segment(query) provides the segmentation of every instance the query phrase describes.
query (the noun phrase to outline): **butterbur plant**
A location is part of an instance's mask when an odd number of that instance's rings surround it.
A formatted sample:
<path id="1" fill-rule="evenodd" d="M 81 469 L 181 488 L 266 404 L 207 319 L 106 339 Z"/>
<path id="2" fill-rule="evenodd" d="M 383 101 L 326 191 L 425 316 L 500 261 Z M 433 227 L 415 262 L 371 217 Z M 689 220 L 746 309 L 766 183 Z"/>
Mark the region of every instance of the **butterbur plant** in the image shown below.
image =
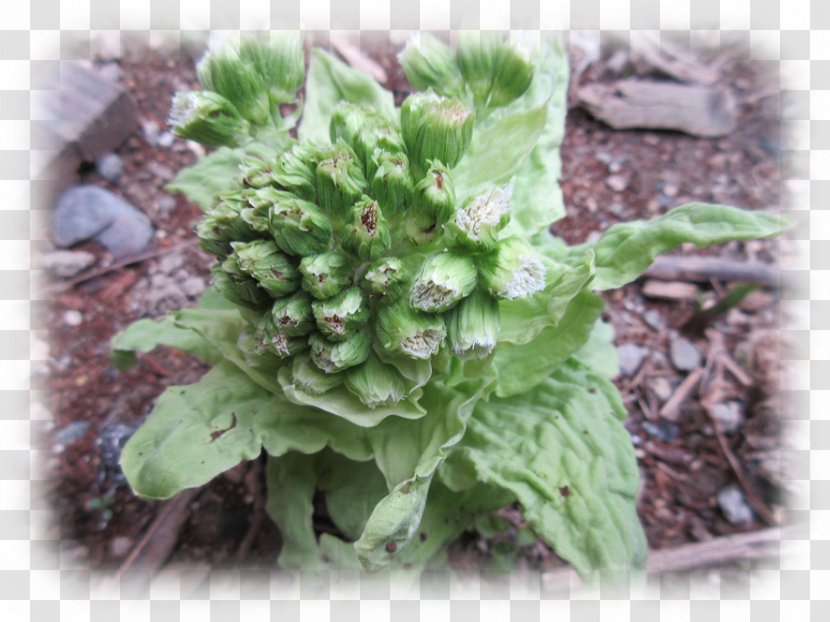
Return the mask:
<path id="1" fill-rule="evenodd" d="M 403 49 L 399 59 L 415 91 L 396 109 L 390 91 L 321 50 L 313 49 L 302 102 L 295 96 L 305 77 L 300 37 L 242 39 L 209 51 L 197 69 L 204 90 L 175 95 L 171 121 L 176 134 L 219 148 L 179 175 L 172 185 L 205 210 L 196 230 L 203 249 L 216 256 L 212 285 L 197 308 L 180 310 L 162 319 L 138 321 L 113 338 L 114 358 L 121 368 L 135 363 L 135 353 L 163 344 L 188 351 L 213 366 L 196 385 L 169 387 L 123 450 L 121 462 L 131 487 L 142 497 L 165 500 L 240 463 L 267 454 L 268 511 L 284 535 L 278 564 L 287 568 L 421 568 L 440 563 L 447 544 L 489 512 L 517 501 L 530 528 L 583 575 L 642 568 L 648 550 L 635 508 L 638 473 L 621 399 L 611 379 L 618 372 L 611 328 L 599 320 L 604 305 L 599 293 L 638 278 L 656 256 L 687 241 L 699 246 L 778 234 L 783 224 L 776 215 L 702 203 L 683 205 L 654 220 L 613 225 L 594 242 L 570 247 L 549 234 L 549 225 L 563 215 L 558 148 L 564 131 L 567 58 L 556 39 L 525 48 L 494 34 L 466 33 L 454 50 L 426 34 Z M 311 518 L 317 494 L 338 533 L 315 534 Z M 285 103 L 297 103 L 297 112 L 281 116 Z"/>

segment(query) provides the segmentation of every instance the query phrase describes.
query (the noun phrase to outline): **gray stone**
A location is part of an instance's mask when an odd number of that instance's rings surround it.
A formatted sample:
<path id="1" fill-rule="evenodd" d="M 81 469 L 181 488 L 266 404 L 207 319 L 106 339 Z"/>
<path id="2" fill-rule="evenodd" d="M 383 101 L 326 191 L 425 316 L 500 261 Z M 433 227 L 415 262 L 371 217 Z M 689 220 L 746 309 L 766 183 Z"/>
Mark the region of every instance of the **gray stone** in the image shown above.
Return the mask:
<path id="1" fill-rule="evenodd" d="M 81 312 L 74 309 L 70 309 L 65 311 L 63 315 L 63 321 L 65 325 L 72 327 L 78 326 L 83 323 L 83 316 Z"/>
<path id="2" fill-rule="evenodd" d="M 743 423 L 744 419 L 740 402 L 731 401 L 723 403 L 717 403 L 712 406 L 710 411 L 712 415 L 718 422 L 722 431 L 728 433 L 736 431 Z"/>
<path id="3" fill-rule="evenodd" d="M 200 295 L 205 290 L 205 282 L 199 277 L 194 276 L 186 279 L 182 284 L 182 289 L 187 296 L 194 298 Z"/>
<path id="4" fill-rule="evenodd" d="M 143 120 L 141 123 L 143 137 L 147 144 L 154 147 L 157 146 L 160 137 L 161 129 L 158 123 L 152 120 Z"/>
<path id="5" fill-rule="evenodd" d="M 65 248 L 82 241 L 92 239 L 101 244 L 117 259 L 139 253 L 147 248 L 153 238 L 153 228 L 148 218 L 128 202 L 107 190 L 96 186 L 80 185 L 67 190 L 59 198 L 52 218 L 52 237 L 56 246 Z"/>
<path id="6" fill-rule="evenodd" d="M 91 253 L 84 251 L 75 251 L 59 250 L 42 254 L 39 258 L 39 265 L 56 276 L 62 278 L 71 278 L 90 266 L 95 263 L 96 257 Z"/>
<path id="7" fill-rule="evenodd" d="M 157 207 L 159 211 L 163 214 L 169 214 L 176 206 L 176 201 L 174 197 L 170 195 L 165 194 L 160 197 L 157 202 Z"/>
<path id="8" fill-rule="evenodd" d="M 658 312 L 653 309 L 649 309 L 643 313 L 643 319 L 649 326 L 655 330 L 661 330 L 665 325 L 664 321 L 662 317 Z"/>
<path id="9" fill-rule="evenodd" d="M 117 536 L 110 541 L 109 546 L 111 554 L 115 558 L 122 558 L 129 552 L 132 547 L 132 540 L 125 536 Z"/>
<path id="10" fill-rule="evenodd" d="M 118 183 L 123 173 L 123 164 L 120 157 L 114 153 L 109 153 L 104 155 L 96 161 L 96 170 L 103 178 L 114 183 Z"/>
<path id="11" fill-rule="evenodd" d="M 158 137 L 157 144 L 159 147 L 168 148 L 172 146 L 176 137 L 170 132 L 168 131 L 163 133 Z"/>
<path id="12" fill-rule="evenodd" d="M 613 175 L 606 179 L 606 184 L 612 191 L 616 192 L 620 192 L 624 190 L 628 185 L 628 180 L 624 176 L 618 175 Z"/>
<path id="13" fill-rule="evenodd" d="M 676 440 L 679 436 L 680 431 L 678 425 L 670 421 L 662 421 L 657 424 L 647 421 L 642 424 L 644 429 L 650 436 L 651 436 L 665 443 L 671 443 Z"/>
<path id="14" fill-rule="evenodd" d="M 698 349 L 687 339 L 680 337 L 675 337 L 670 344 L 670 356 L 673 366 L 677 369 L 683 371 L 690 371 L 700 367 L 702 360 L 702 356 Z"/>
<path id="15" fill-rule="evenodd" d="M 86 421 L 74 421 L 57 432 L 54 436 L 54 441 L 59 444 L 65 447 L 69 446 L 81 439 L 87 432 L 90 426 L 90 422 Z"/>
<path id="16" fill-rule="evenodd" d="M 624 344 L 618 347 L 618 354 L 620 370 L 623 375 L 633 375 L 639 368 L 648 351 L 647 349 L 635 344 Z"/>
<path id="17" fill-rule="evenodd" d="M 748 504 L 741 489 L 736 485 L 731 485 L 724 488 L 718 493 L 717 500 L 723 514 L 730 523 L 737 525 L 751 523 L 754 519 L 754 514 L 751 508 Z"/>

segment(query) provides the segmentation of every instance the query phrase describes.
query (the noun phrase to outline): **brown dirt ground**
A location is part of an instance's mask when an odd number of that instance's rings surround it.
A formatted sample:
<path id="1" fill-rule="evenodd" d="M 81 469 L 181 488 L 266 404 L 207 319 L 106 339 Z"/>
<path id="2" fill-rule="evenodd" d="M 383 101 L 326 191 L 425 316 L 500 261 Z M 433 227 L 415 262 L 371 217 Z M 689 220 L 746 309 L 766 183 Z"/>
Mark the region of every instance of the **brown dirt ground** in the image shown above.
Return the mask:
<path id="1" fill-rule="evenodd" d="M 701 398 L 737 402 L 746 421 L 724 439 L 765 504 L 774 506 L 780 480 L 776 478 L 779 408 L 775 400 L 778 294 L 772 290 L 755 292 L 737 307 L 715 318 L 704 331 L 688 332 L 686 324 L 699 308 L 694 299 L 670 301 L 643 297 L 641 280 L 607 295 L 607 317 L 617 330 L 616 344 L 634 343 L 649 350 L 637 373 L 616 380 L 630 413 L 627 425 L 636 447 L 643 480 L 638 508 L 651 548 L 664 548 L 764 526 L 758 517 L 743 526 L 730 524 L 718 507 L 716 493 L 737 478 L 721 450 Z M 178 351 L 163 348 L 144 356 L 133 370 L 121 374 L 109 363 L 108 338 L 140 316 L 157 316 L 174 306 L 193 303 L 194 297 L 146 301 L 158 280 L 179 283 L 194 276 L 207 280 L 211 259 L 193 246 L 114 271 L 55 296 L 46 320 L 52 334 L 50 374 L 36 385 L 52 390 L 56 434 L 79 421 L 90 423 L 79 439 L 63 445 L 54 440 L 49 466 L 54 476 L 52 498 L 60 516 L 61 538 L 77 543 L 76 554 L 95 568 L 121 564 L 158 513 L 161 504 L 141 501 L 132 496 L 118 468 L 118 451 L 167 385 L 194 383 L 206 368 Z M 723 61 L 721 82 L 731 87 L 741 101 L 739 129 L 725 139 L 700 139 L 672 132 L 613 131 L 578 109 L 570 109 L 562 155 L 566 218 L 552 226 L 552 232 L 575 244 L 615 223 L 658 215 L 677 205 L 694 200 L 732 204 L 755 210 L 778 206 L 780 181 L 777 96 L 764 95 L 767 83 L 760 70 L 737 58 Z M 118 185 L 102 179 L 91 166 L 80 172 L 83 180 L 115 191 L 147 213 L 158 231 L 154 248 L 169 248 L 191 242 L 199 210 L 178 195 L 172 200 L 162 187 L 179 169 L 194 162 L 199 151 L 178 138 L 166 146 L 152 145 L 156 127 L 163 135 L 172 92 L 197 85 L 191 57 L 146 50 L 127 53 L 115 63 L 144 123 L 118 151 L 125 167 Z M 280 536 L 269 520 L 255 520 L 262 513 L 263 479 L 256 463 L 243 464 L 205 486 L 191 501 L 171 562 L 270 566 L 279 551 Z M 733 358 L 744 361 L 754 381 L 744 387 L 729 373 L 717 376 L 683 406 L 674 422 L 658 416 L 659 408 L 687 374 L 674 369 L 669 359 L 669 342 L 681 333 L 712 359 L 712 344 L 722 343 Z M 542 544 L 520 545 L 514 539 L 523 522 L 514 508 L 501 513 L 511 526 L 506 535 L 485 539 L 469 532 L 452 549 L 452 558 L 460 567 L 492 555 L 520 557 L 529 565 L 556 565 L 555 556 Z M 732 243 L 705 252 L 713 255 L 772 263 L 778 259 L 775 242 Z M 409 89 L 391 54 L 380 58 L 399 100 Z M 702 304 L 711 304 L 731 287 L 714 281 L 699 288 Z M 580 75 L 580 82 L 611 79 L 614 75 L 602 60 Z M 83 321 L 78 327 L 66 323 L 67 311 L 80 311 Z M 91 244 L 83 247 L 99 255 L 99 267 L 112 260 Z M 701 253 L 683 246 L 679 254 Z M 607 179 L 619 177 L 613 189 Z"/>

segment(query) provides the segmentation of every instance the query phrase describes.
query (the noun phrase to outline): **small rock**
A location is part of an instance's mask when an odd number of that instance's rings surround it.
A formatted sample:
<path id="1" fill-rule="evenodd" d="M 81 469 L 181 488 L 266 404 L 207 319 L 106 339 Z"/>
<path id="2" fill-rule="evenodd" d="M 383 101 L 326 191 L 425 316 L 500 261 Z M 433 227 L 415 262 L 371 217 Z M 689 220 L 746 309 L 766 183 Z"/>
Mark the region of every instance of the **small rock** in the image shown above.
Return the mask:
<path id="1" fill-rule="evenodd" d="M 672 395 L 674 391 L 673 386 L 665 376 L 659 376 L 652 379 L 649 384 L 651 389 L 657 398 L 664 402 L 668 400 Z"/>
<path id="2" fill-rule="evenodd" d="M 104 247 L 117 259 L 138 253 L 146 249 L 153 237 L 153 229 L 148 217 L 122 198 L 100 187 L 88 185 L 78 185 L 62 193 L 57 202 L 52 219 L 52 237 L 56 246 L 64 248 L 85 240 L 93 239 Z"/>
<path id="3" fill-rule="evenodd" d="M 141 123 L 143 137 L 147 144 L 154 147 L 158 145 L 160 134 L 160 127 L 158 123 L 152 120 L 143 120 Z"/>
<path id="4" fill-rule="evenodd" d="M 679 188 L 677 185 L 670 183 L 666 183 L 663 187 L 662 194 L 668 197 L 676 197 L 679 192 Z"/>
<path id="5" fill-rule="evenodd" d="M 114 153 L 108 153 L 99 158 L 96 162 L 96 169 L 99 175 L 105 179 L 114 183 L 118 183 L 123 173 L 123 164 L 121 158 Z"/>
<path id="6" fill-rule="evenodd" d="M 122 558 L 129 552 L 132 546 L 132 541 L 130 538 L 123 536 L 119 536 L 112 539 L 109 544 L 110 553 L 115 558 Z"/>
<path id="7" fill-rule="evenodd" d="M 205 282 L 199 277 L 194 277 L 187 278 L 182 284 L 182 289 L 187 296 L 194 298 L 200 295 L 205 290 Z"/>
<path id="8" fill-rule="evenodd" d="M 157 265 L 157 272 L 168 275 L 175 273 L 182 264 L 184 259 L 181 253 L 175 252 L 177 253 L 171 253 L 164 256 L 160 259 Z"/>
<path id="9" fill-rule="evenodd" d="M 670 344 L 670 355 L 671 361 L 675 368 L 682 371 L 690 371 L 698 368 L 702 361 L 702 355 L 694 345 L 686 339 L 681 337 L 675 337 Z"/>
<path id="10" fill-rule="evenodd" d="M 159 211 L 163 214 L 169 214 L 176 206 L 176 201 L 174 197 L 170 195 L 164 194 L 158 199 L 157 203 L 157 207 Z"/>
<path id="11" fill-rule="evenodd" d="M 618 175 L 613 175 L 606 179 L 606 184 L 608 188 L 615 192 L 621 192 L 626 188 L 628 184 L 628 180 L 624 176 Z"/>
<path id="12" fill-rule="evenodd" d="M 158 137 L 157 144 L 159 147 L 168 148 L 172 146 L 174 142 L 175 138 L 171 132 L 168 131 L 163 133 Z"/>
<path id="13" fill-rule="evenodd" d="M 744 297 L 738 306 L 743 310 L 752 313 L 760 311 L 769 306 L 774 302 L 775 298 L 771 293 L 760 290 L 756 290 Z"/>
<path id="14" fill-rule="evenodd" d="M 726 433 L 730 433 L 736 431 L 742 424 L 744 419 L 740 402 L 731 401 L 723 403 L 717 403 L 712 406 L 710 410 L 712 415 L 718 422 L 722 431 Z"/>
<path id="15" fill-rule="evenodd" d="M 114 62 L 109 62 L 97 67 L 97 71 L 100 76 L 106 80 L 113 82 L 120 82 L 123 73 L 119 65 Z"/>
<path id="16" fill-rule="evenodd" d="M 736 525 L 751 523 L 754 519 L 754 514 L 751 508 L 746 501 L 743 493 L 737 485 L 731 485 L 724 488 L 718 493 L 717 500 L 723 514 L 730 523 Z"/>
<path id="17" fill-rule="evenodd" d="M 651 436 L 664 443 L 672 443 L 679 437 L 680 431 L 678 425 L 670 421 L 662 421 L 657 424 L 648 421 L 644 421 L 643 426 L 644 430 Z"/>
<path id="18" fill-rule="evenodd" d="M 96 262 L 96 256 L 85 251 L 53 251 L 44 254 L 39 257 L 39 265 L 44 269 L 48 270 L 57 277 L 64 278 L 71 278 L 90 266 Z"/>
<path id="19" fill-rule="evenodd" d="M 78 326 L 83 323 L 84 318 L 81 312 L 73 309 L 69 309 L 63 313 L 63 323 L 68 326 L 73 327 Z"/>
<path id="20" fill-rule="evenodd" d="M 168 167 L 155 161 L 152 161 L 147 164 L 146 169 L 156 177 L 166 182 L 171 181 L 176 174 Z"/>
<path id="21" fill-rule="evenodd" d="M 643 319 L 649 326 L 655 330 L 660 330 L 666 325 L 662 317 L 658 312 L 653 309 L 649 309 L 642 315 Z"/>
<path id="22" fill-rule="evenodd" d="M 623 375 L 632 376 L 638 369 L 649 350 L 635 344 L 624 344 L 618 347 L 618 354 L 620 370 Z"/>
<path id="23" fill-rule="evenodd" d="M 70 446 L 82 438 L 86 433 L 90 426 L 90 422 L 86 421 L 74 421 L 55 433 L 54 438 L 55 443 L 59 444 L 65 447 Z"/>

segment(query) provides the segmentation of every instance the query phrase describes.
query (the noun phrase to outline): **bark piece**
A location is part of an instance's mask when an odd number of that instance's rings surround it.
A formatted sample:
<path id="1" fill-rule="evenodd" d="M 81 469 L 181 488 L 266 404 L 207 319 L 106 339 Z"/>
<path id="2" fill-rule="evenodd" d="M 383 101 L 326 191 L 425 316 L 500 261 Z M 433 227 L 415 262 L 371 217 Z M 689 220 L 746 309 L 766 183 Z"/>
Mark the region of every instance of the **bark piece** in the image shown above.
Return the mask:
<path id="1" fill-rule="evenodd" d="M 713 137 L 726 135 L 733 131 L 736 125 L 738 108 L 736 98 L 727 90 L 713 87 L 682 85 L 673 83 L 630 79 L 608 84 L 589 84 L 580 88 L 578 94 L 580 104 L 595 117 L 616 129 L 632 129 L 637 128 L 675 130 L 698 136 Z"/>

